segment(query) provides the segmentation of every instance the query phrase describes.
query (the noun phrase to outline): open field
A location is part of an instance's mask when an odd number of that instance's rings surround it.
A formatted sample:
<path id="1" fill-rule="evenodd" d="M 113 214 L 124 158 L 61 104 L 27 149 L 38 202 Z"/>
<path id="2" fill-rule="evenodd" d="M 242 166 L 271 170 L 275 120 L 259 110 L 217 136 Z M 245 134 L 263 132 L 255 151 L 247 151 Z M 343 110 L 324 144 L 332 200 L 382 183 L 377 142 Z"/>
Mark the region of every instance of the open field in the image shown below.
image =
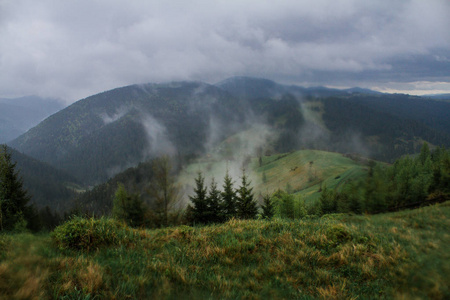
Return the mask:
<path id="1" fill-rule="evenodd" d="M 304 299 L 319 298 L 352 299 L 386 298 L 409 299 L 448 299 L 450 295 L 449 283 L 450 279 L 450 202 L 414 210 L 369 216 L 329 215 L 322 218 L 297 221 L 272 220 L 230 221 L 224 224 L 201 227 L 184 226 L 157 230 L 136 230 L 125 227 L 108 231 L 100 236 L 94 235 L 98 228 L 90 227 L 85 231 L 79 230 L 95 247 L 60 250 L 65 244 L 47 234 L 41 235 L 23 234 L 0 236 L 0 299 L 30 299 L 51 298 L 72 299 L 180 298 L 244 298 L 248 299 L 273 298 L 277 299 L 288 298 Z M 102 225 L 107 219 L 85 223 Z M 115 242 L 102 246 L 108 236 Z M 58 242 L 59 248 L 53 242 Z"/>

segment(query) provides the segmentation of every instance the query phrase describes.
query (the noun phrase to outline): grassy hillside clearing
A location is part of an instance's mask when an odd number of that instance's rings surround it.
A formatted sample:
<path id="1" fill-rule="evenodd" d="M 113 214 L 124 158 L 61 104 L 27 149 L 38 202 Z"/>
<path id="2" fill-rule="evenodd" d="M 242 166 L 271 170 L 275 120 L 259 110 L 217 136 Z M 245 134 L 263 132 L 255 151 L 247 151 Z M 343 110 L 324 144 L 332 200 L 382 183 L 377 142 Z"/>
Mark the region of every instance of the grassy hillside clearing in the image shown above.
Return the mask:
<path id="1" fill-rule="evenodd" d="M 361 164 L 353 160 L 338 153 L 315 150 L 302 150 L 296 152 L 266 156 L 262 156 L 261 167 L 258 158 L 252 158 L 246 170 L 250 177 L 254 188 L 255 195 L 268 193 L 272 193 L 279 189 L 285 190 L 302 196 L 305 201 L 309 202 L 317 200 L 320 196 L 319 190 L 325 186 L 331 189 L 338 188 L 348 180 L 362 176 L 367 173 L 367 166 Z M 240 164 L 232 161 L 213 159 L 204 159 L 206 160 L 191 164 L 182 171 L 179 179 L 179 183 L 186 188 L 187 192 L 191 190 L 194 183 L 194 179 L 200 170 L 206 179 L 214 178 L 221 184 L 227 168 L 227 165 L 236 183 L 239 184 L 241 175 Z"/>
<path id="2" fill-rule="evenodd" d="M 450 223 L 450 202 L 415 210 L 372 216 L 331 215 L 318 219 L 295 221 L 230 221 L 226 224 L 203 227 L 179 227 L 148 231 L 117 227 L 120 232 L 110 231 L 102 232 L 102 239 L 112 238 L 115 242 L 104 246 L 98 241 L 95 247 L 85 247 L 80 250 L 58 250 L 49 235 L 34 236 L 27 234 L 0 236 L 0 298 L 32 299 L 49 298 L 72 299 L 189 298 L 302 299 L 322 298 L 351 299 L 395 298 L 400 299 L 448 299 L 450 295 L 450 237 L 448 230 Z M 95 239 L 109 220 L 83 222 L 74 234 Z M 64 248 L 60 238 L 55 234 L 59 247 Z"/>

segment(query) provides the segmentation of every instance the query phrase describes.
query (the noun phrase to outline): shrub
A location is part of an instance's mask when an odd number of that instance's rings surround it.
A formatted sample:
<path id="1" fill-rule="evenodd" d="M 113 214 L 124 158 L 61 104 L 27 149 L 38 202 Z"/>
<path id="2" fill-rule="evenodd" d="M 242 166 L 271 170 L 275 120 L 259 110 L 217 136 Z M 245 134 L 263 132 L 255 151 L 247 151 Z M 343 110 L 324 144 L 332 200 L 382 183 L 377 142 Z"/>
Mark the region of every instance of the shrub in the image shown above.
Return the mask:
<path id="1" fill-rule="evenodd" d="M 6 256 L 6 252 L 9 248 L 11 240 L 10 237 L 2 234 L 0 234 L 0 262 Z"/>
<path id="2" fill-rule="evenodd" d="M 337 245 L 338 244 L 344 243 L 348 241 L 352 240 L 352 235 L 348 229 L 344 225 L 340 224 L 334 224 L 326 230 L 326 234 L 327 238 Z"/>
<path id="3" fill-rule="evenodd" d="M 107 218 L 95 219 L 91 218 L 89 219 L 78 217 L 74 217 L 74 218 L 59 226 L 52 232 L 52 238 L 57 247 L 62 250 L 80 250 L 91 251 L 103 247 L 127 245 L 133 242 L 140 234 L 139 232 L 130 228 L 123 223 L 116 220 Z"/>

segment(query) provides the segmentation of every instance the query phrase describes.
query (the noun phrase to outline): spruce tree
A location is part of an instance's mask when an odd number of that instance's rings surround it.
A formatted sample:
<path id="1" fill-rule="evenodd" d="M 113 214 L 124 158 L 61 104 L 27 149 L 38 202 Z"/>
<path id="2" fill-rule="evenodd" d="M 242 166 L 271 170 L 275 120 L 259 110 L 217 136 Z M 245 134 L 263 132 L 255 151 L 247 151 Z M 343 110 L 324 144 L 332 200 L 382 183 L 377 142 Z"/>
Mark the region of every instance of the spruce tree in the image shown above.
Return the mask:
<path id="1" fill-rule="evenodd" d="M 208 213 L 208 223 L 216 223 L 221 222 L 223 218 L 221 192 L 217 189 L 217 184 L 213 178 L 211 182 L 209 191 L 207 199 Z"/>
<path id="2" fill-rule="evenodd" d="M 26 219 L 30 214 L 30 209 L 27 205 L 30 199 L 30 197 L 24 188 L 22 179 L 16 171 L 15 169 L 16 163 L 12 161 L 11 154 L 7 149 L 6 145 L 2 145 L 0 149 L 0 230 L 12 230 L 19 224 L 26 224 Z"/>
<path id="3" fill-rule="evenodd" d="M 223 192 L 221 193 L 222 197 L 222 208 L 223 216 L 225 220 L 230 219 L 237 216 L 236 203 L 237 199 L 236 198 L 236 193 L 233 187 L 233 184 L 232 179 L 229 174 L 228 169 L 227 169 L 225 177 L 224 176 Z"/>
<path id="4" fill-rule="evenodd" d="M 267 194 L 263 197 L 263 201 L 262 211 L 263 209 L 262 217 L 269 220 L 273 218 L 275 211 L 273 203 L 271 198 L 269 194 Z"/>
<path id="5" fill-rule="evenodd" d="M 238 194 L 237 199 L 237 214 L 238 218 L 243 219 L 252 219 L 256 218 L 258 210 L 257 209 L 257 204 L 252 193 L 253 189 L 250 185 L 250 182 L 248 182 L 247 177 L 243 169 L 243 174 L 241 178 L 241 185 L 237 191 Z"/>
<path id="6" fill-rule="evenodd" d="M 196 179 L 195 178 L 196 187 L 194 190 L 195 195 L 189 197 L 193 205 L 189 209 L 191 214 L 192 220 L 195 223 L 205 224 L 208 223 L 208 210 L 207 193 L 207 189 L 204 184 L 204 178 L 200 171 Z"/>

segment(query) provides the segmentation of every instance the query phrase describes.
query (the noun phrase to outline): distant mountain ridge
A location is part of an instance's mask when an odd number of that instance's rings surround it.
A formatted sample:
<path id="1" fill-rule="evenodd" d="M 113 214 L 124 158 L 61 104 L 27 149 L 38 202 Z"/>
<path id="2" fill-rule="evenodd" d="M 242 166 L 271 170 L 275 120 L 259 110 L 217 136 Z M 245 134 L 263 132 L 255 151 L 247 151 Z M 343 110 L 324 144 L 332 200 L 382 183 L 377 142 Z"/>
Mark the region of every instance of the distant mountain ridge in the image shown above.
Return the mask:
<path id="1" fill-rule="evenodd" d="M 36 96 L 26 96 L 28 97 L 14 98 L 0 98 L 0 143 L 4 143 L 10 141 L 15 138 L 24 133 L 29 129 L 35 126 L 47 117 L 58 111 L 64 107 L 63 104 L 55 99 L 47 98 L 43 98 Z"/>

